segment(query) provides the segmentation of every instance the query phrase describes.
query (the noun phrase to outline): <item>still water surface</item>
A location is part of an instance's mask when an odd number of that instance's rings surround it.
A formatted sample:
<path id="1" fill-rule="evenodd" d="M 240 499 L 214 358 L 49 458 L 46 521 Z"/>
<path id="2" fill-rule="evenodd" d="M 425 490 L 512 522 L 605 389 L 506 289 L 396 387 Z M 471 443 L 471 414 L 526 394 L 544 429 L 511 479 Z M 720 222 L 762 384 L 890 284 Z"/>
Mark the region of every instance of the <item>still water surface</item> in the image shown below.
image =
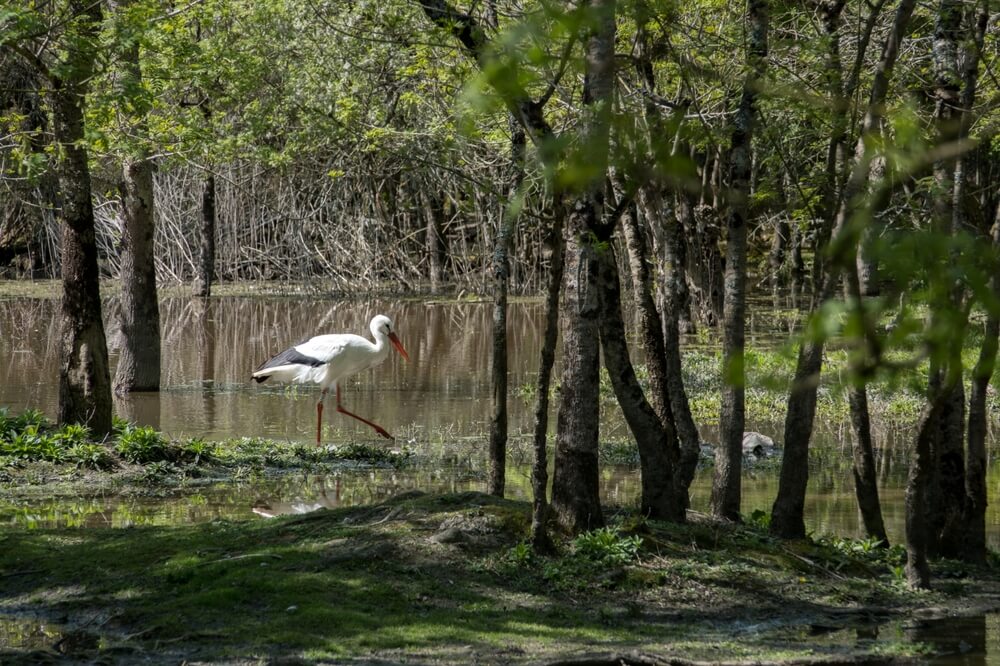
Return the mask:
<path id="1" fill-rule="evenodd" d="M 154 426 L 174 438 L 199 437 L 210 440 L 251 435 L 307 444 L 314 439 L 317 389 L 249 382 L 251 371 L 267 357 L 306 337 L 320 333 L 351 332 L 368 335 L 368 321 L 378 312 L 391 316 L 411 359 L 408 364 L 393 352 L 384 364 L 350 379 L 344 387 L 344 406 L 381 424 L 418 454 L 466 462 L 460 466 L 434 465 L 434 469 L 344 471 L 334 476 L 297 475 L 249 483 L 200 486 L 157 497 L 112 497 L 0 506 L 0 524 L 69 525 L 118 525 L 204 521 L 222 517 L 243 518 L 376 501 L 408 489 L 432 491 L 484 489 L 481 472 L 488 428 L 491 304 L 276 297 L 220 297 L 206 303 L 195 299 L 167 298 L 162 301 L 163 345 L 162 390 L 157 394 L 140 394 L 116 403 L 117 412 L 128 419 Z M 0 403 L 15 411 L 31 407 L 55 416 L 58 396 L 58 301 L 4 297 L 0 292 Z M 860 535 L 849 467 L 850 437 L 844 424 L 820 424 L 817 429 L 815 457 L 806 508 L 808 527 L 817 533 Z M 517 395 L 517 388 L 534 380 L 544 315 L 540 302 L 511 304 L 509 320 L 512 456 L 508 485 L 514 497 L 527 497 L 530 491 L 527 440 L 532 428 L 530 403 Z M 884 508 L 892 539 L 902 538 L 904 455 L 892 455 L 901 433 L 889 429 L 876 431 Z M 743 511 L 769 510 L 777 487 L 777 465 L 748 471 L 744 479 Z M 631 505 L 640 491 L 635 468 L 609 465 L 602 469 L 602 493 L 609 503 Z M 377 441 L 370 429 L 327 409 L 325 442 Z M 692 489 L 692 508 L 706 509 L 712 469 L 701 470 Z M 774 337 L 773 319 L 761 316 L 751 326 L 747 344 L 765 344 Z M 602 441 L 627 438 L 627 430 L 619 415 L 610 410 L 602 422 Z M 780 440 L 781 424 L 758 420 L 750 412 L 747 426 Z M 994 504 L 988 517 L 991 545 L 1000 547 L 1000 514 Z M 1000 473 L 995 463 L 991 471 L 991 497 L 996 497 Z M 115 321 L 116 299 L 107 299 L 105 312 L 109 322 Z M 702 424 L 703 439 L 715 440 L 715 424 Z M 114 349 L 115 333 L 109 325 L 109 342 Z"/>

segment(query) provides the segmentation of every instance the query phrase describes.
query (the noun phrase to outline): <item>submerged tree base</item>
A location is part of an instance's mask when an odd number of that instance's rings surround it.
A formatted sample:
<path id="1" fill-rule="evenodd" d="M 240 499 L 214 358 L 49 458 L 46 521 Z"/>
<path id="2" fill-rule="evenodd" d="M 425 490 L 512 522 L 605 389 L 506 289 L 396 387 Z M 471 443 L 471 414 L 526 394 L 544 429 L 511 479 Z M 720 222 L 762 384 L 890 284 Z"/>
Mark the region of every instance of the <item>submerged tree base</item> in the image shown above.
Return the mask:
<path id="1" fill-rule="evenodd" d="M 880 643 L 865 649 L 850 641 L 834 646 L 807 639 L 809 627 L 842 628 L 873 626 L 897 616 L 933 607 L 937 613 L 982 612 L 1000 606 L 1000 577 L 991 569 L 964 569 L 965 579 L 950 579 L 933 592 L 912 593 L 885 565 L 825 544 L 784 544 L 770 540 L 760 528 L 724 526 L 693 514 L 691 525 L 678 526 L 626 517 L 620 526 L 577 538 L 556 557 L 538 557 L 525 543 L 530 527 L 530 506 L 477 493 L 438 496 L 410 493 L 381 504 L 265 520 L 221 521 L 190 526 L 115 529 L 7 529 L 2 538 L 0 616 L 58 619 L 65 627 L 49 646 L 0 649 L 2 663 L 25 663 L 54 653 L 82 660 L 261 663 L 276 659 L 416 661 L 440 664 L 553 662 L 584 659 L 599 663 L 628 654 L 626 663 L 771 662 L 887 662 L 926 650 L 919 643 Z"/>

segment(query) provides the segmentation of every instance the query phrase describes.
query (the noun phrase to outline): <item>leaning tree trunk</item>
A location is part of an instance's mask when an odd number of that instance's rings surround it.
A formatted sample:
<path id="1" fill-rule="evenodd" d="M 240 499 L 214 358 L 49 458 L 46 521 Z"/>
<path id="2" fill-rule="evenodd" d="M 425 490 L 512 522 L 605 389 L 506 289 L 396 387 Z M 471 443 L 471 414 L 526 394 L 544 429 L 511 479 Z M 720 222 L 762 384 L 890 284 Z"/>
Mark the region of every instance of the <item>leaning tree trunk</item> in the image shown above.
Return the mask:
<path id="1" fill-rule="evenodd" d="M 508 431 L 507 398 L 507 376 L 508 368 L 507 345 L 507 305 L 510 268 L 509 261 L 509 248 L 518 216 L 516 211 L 518 207 L 514 200 L 519 194 L 519 189 L 523 178 L 525 143 L 526 138 L 523 130 L 512 117 L 510 124 L 512 131 L 511 148 L 512 176 L 508 194 L 508 202 L 505 218 L 500 224 L 495 242 L 493 261 L 494 284 L 493 341 L 491 372 L 492 396 L 492 413 L 489 438 L 490 466 L 488 488 L 489 493 L 500 497 L 504 496 L 506 454 Z"/>
<path id="2" fill-rule="evenodd" d="M 123 340 L 113 387 L 116 394 L 123 394 L 135 391 L 158 391 L 160 384 L 160 322 L 154 254 L 154 208 L 153 167 L 148 150 L 144 147 L 124 159 L 119 187 L 121 193 L 123 224 L 121 280 L 122 284 L 122 302 L 119 317 Z M 121 51 L 121 87 L 123 92 L 142 87 L 142 79 L 138 44 L 133 42 Z M 138 119 L 139 134 L 147 133 L 147 123 L 144 116 Z M 137 113 L 145 114 L 146 108 L 137 104 Z M 125 8 L 113 2 L 116 11 L 123 12 Z"/>
<path id="3" fill-rule="evenodd" d="M 61 358 L 59 392 L 59 420 L 63 423 L 87 424 L 97 438 L 110 434 L 112 426 L 112 404 L 108 357 L 100 297 L 94 215 L 91 197 L 91 181 L 87 151 L 83 146 L 85 125 L 82 106 L 87 83 L 93 70 L 94 53 L 86 48 L 70 52 L 67 71 L 73 79 L 52 79 L 51 99 L 55 139 L 61 149 L 58 167 L 61 195 L 63 297 L 61 307 Z M 93 2 L 90 12 L 96 15 L 91 25 L 99 25 L 100 5 Z"/>
<path id="4" fill-rule="evenodd" d="M 756 118 L 756 103 L 759 85 L 763 78 L 767 53 L 768 0 L 748 0 L 748 20 L 750 28 L 748 60 L 749 68 L 731 136 L 728 229 L 723 310 L 723 381 L 719 446 L 716 450 L 716 460 L 711 499 L 711 509 L 715 516 L 731 520 L 740 520 L 742 444 L 745 421 L 745 375 L 743 363 L 745 328 L 748 200 L 750 184 L 753 130 Z"/>
<path id="5" fill-rule="evenodd" d="M 563 370 L 557 424 L 556 454 L 551 505 L 553 514 L 564 528 L 575 533 L 603 525 L 599 496 L 598 451 L 599 417 L 599 305 L 596 286 L 600 248 L 593 231 L 600 226 L 604 207 L 604 183 L 607 164 L 615 70 L 615 0 L 590 0 L 587 4 L 593 14 L 589 33 L 585 39 L 585 81 L 583 95 L 586 118 L 581 129 L 583 142 L 588 145 L 587 155 L 600 157 L 593 166 L 597 176 L 581 187 L 569 215 L 564 276 L 564 295 L 561 308 L 563 347 Z"/>
<path id="6" fill-rule="evenodd" d="M 674 481 L 674 473 L 679 457 L 676 432 L 670 419 L 662 420 L 647 400 L 634 372 L 629 356 L 624 325 L 621 315 L 621 303 L 619 277 L 614 253 L 610 246 L 610 238 L 605 238 L 606 247 L 598 252 L 599 272 L 597 287 L 601 304 L 600 326 L 603 357 L 619 404 L 639 449 L 641 472 L 641 510 L 643 514 L 655 519 L 684 522 L 687 505 L 686 488 L 681 499 Z"/>
<path id="7" fill-rule="evenodd" d="M 664 254 L 667 261 L 665 297 L 662 316 L 657 320 L 647 320 L 644 314 L 640 319 L 641 334 L 647 357 L 663 358 L 657 371 L 663 377 L 654 384 L 651 374 L 650 385 L 656 392 L 665 392 L 665 404 L 660 419 L 669 419 L 676 431 L 680 449 L 680 457 L 674 472 L 678 493 L 683 493 L 685 497 L 693 479 L 700 453 L 700 436 L 692 415 L 683 381 L 680 348 L 680 316 L 683 310 L 681 301 L 684 297 L 677 283 L 685 280 L 680 262 L 683 252 L 679 248 L 684 242 L 679 220 L 671 214 L 665 214 L 659 191 L 652 187 L 642 187 L 639 193 L 639 205 L 649 226 L 660 224 L 664 226 Z M 628 246 L 638 311 L 657 312 L 651 296 L 651 281 L 645 258 L 645 244 L 642 231 L 637 224 L 630 228 L 631 219 L 623 217 L 625 238 Z"/>

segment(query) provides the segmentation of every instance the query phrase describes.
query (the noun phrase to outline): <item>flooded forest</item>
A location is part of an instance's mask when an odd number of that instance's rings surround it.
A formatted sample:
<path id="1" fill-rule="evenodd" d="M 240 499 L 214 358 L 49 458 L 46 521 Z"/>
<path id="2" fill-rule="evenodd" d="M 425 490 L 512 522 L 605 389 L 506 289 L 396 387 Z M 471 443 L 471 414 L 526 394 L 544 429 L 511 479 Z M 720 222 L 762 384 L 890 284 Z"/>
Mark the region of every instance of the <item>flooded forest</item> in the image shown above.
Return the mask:
<path id="1" fill-rule="evenodd" d="M 999 6 L 989 0 L 674 1 L 670 0 L 191 0 L 0 0 L 0 663 L 139 663 L 500 663 L 509 664 L 893 663 L 986 664 L 1000 658 L 1000 370 Z"/>

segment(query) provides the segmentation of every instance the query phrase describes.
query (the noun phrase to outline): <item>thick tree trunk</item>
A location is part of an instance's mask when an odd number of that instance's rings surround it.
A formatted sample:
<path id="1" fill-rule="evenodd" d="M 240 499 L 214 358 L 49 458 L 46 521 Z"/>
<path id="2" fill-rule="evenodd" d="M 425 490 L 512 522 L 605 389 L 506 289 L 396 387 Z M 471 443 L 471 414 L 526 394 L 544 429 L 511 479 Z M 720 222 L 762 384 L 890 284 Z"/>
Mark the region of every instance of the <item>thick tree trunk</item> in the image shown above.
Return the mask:
<path id="1" fill-rule="evenodd" d="M 866 386 L 850 387 L 849 396 L 851 422 L 853 437 L 852 455 L 853 459 L 853 474 L 855 482 L 855 493 L 867 536 L 879 540 L 883 549 L 890 546 L 885 528 L 881 509 L 871 433 L 870 416 Z"/>
<path id="2" fill-rule="evenodd" d="M 547 529 L 548 504 L 547 497 L 548 476 L 547 463 L 547 441 L 550 381 L 555 358 L 555 350 L 558 336 L 559 316 L 559 296 L 562 282 L 564 257 L 562 228 L 565 211 L 561 198 L 557 194 L 553 203 L 552 250 L 546 292 L 546 311 L 544 335 L 537 380 L 533 440 L 535 456 L 532 471 L 533 505 L 531 535 L 533 548 L 541 552 L 551 551 L 552 545 Z"/>
<path id="3" fill-rule="evenodd" d="M 598 215 L 602 205 L 600 200 L 581 198 L 575 204 L 568 221 L 562 300 L 560 304 L 560 318 L 563 344 L 561 385 L 557 418 L 557 433 L 551 507 L 554 515 L 562 526 L 574 534 L 603 525 L 599 496 L 598 453 L 599 413 L 599 306 L 596 286 L 598 262 L 588 220 Z"/>
<path id="4" fill-rule="evenodd" d="M 509 263 L 509 249 L 517 219 L 514 202 L 523 179 L 523 169 L 525 145 L 525 133 L 511 118 L 512 137 L 511 142 L 511 163 L 512 175 L 509 189 L 507 210 L 498 230 L 493 254 L 494 292 L 492 362 L 491 367 L 492 401 L 492 415 L 490 423 L 490 468 L 488 486 L 489 493 L 500 497 L 504 496 L 506 454 L 508 431 L 507 404 L 507 375 L 508 369 L 507 346 L 507 303 L 510 268 Z"/>
<path id="5" fill-rule="evenodd" d="M 929 531 L 926 519 L 926 492 L 933 470 L 932 443 L 940 416 L 947 396 L 943 393 L 931 398 L 930 404 L 926 405 L 918 425 L 918 434 L 908 477 L 905 495 L 905 523 L 907 560 L 905 568 L 908 582 L 913 588 L 930 588 L 930 571 L 927 559 L 928 555 Z"/>
<path id="6" fill-rule="evenodd" d="M 745 421 L 745 374 L 743 362 L 745 331 L 747 238 L 747 220 L 751 170 L 753 129 L 756 121 L 756 102 L 759 83 L 763 77 L 767 52 L 768 14 L 768 0 L 748 0 L 749 45 L 748 62 L 750 69 L 747 75 L 739 108 L 734 121 L 729 158 L 730 166 L 728 232 L 726 253 L 725 290 L 723 309 L 723 381 L 719 446 L 716 450 L 716 460 L 710 508 L 715 516 L 732 520 L 740 520 L 742 444 Z"/>
<path id="7" fill-rule="evenodd" d="M 941 410 L 936 432 L 931 441 L 932 475 L 927 489 L 928 553 L 933 556 L 957 557 L 965 498 L 964 450 L 965 403 L 960 349 L 942 350 L 941 382 L 946 374 L 952 377 Z M 961 76 L 958 58 L 960 41 L 964 38 L 963 19 L 963 2 L 959 0 L 940 0 L 932 50 L 935 79 L 935 109 L 934 118 L 938 145 L 946 145 L 960 138 L 962 128 Z M 932 229 L 942 238 L 957 233 L 952 198 L 955 188 L 956 159 L 945 159 L 934 162 L 933 174 L 937 190 L 951 195 L 934 197 Z M 961 310 L 962 288 L 942 285 L 943 292 L 948 294 L 946 303 L 938 303 L 936 309 Z"/>
<path id="8" fill-rule="evenodd" d="M 564 295 L 561 308 L 563 347 L 563 368 L 558 416 L 558 427 L 552 497 L 552 513 L 564 527 L 574 533 L 600 526 L 603 522 L 599 498 L 598 454 L 599 414 L 599 305 L 597 284 L 600 248 L 594 237 L 602 222 L 615 68 L 615 0 L 589 0 L 590 20 L 585 43 L 585 80 L 583 100 L 587 117 L 581 131 L 587 154 L 596 157 L 595 176 L 581 188 L 569 216 L 564 277 Z"/>
<path id="9" fill-rule="evenodd" d="M 114 393 L 122 394 L 134 391 L 158 391 L 160 383 L 160 320 L 155 270 L 154 244 L 153 180 L 152 165 L 146 156 L 133 161 L 129 160 L 124 164 L 121 188 L 124 225 L 121 277 L 122 281 L 122 303 L 120 313 L 120 325 L 123 341 L 114 382 Z"/>
<path id="10" fill-rule="evenodd" d="M 119 185 L 123 222 L 121 279 L 122 287 L 122 302 L 119 314 L 119 325 L 123 340 L 113 387 L 115 394 L 122 395 L 134 391 L 158 391 L 160 383 L 160 321 L 156 278 L 154 244 L 155 230 L 153 168 L 148 148 L 140 144 L 135 153 L 124 157 Z M 126 99 L 142 86 L 142 70 L 140 65 L 138 42 L 122 38 L 124 45 L 119 52 L 119 91 Z M 140 143 L 148 132 L 146 116 L 148 105 L 134 100 L 133 108 L 136 118 Z M 128 1 L 112 0 L 109 4 L 119 16 L 127 10 Z"/>
<path id="11" fill-rule="evenodd" d="M 83 49 L 70 54 L 73 61 L 66 69 L 74 76 L 73 80 L 54 79 L 51 99 L 55 139 L 59 146 L 59 175 L 61 208 L 63 297 L 61 307 L 61 357 L 59 393 L 59 422 L 64 423 L 87 424 L 98 439 L 112 432 L 112 404 L 108 357 L 100 297 L 94 215 L 91 197 L 91 181 L 87 152 L 83 146 L 84 132 L 83 102 L 86 84 L 93 69 L 93 53 Z M 89 10 L 94 16 L 94 26 L 99 24 L 100 6 L 95 3 Z"/>

